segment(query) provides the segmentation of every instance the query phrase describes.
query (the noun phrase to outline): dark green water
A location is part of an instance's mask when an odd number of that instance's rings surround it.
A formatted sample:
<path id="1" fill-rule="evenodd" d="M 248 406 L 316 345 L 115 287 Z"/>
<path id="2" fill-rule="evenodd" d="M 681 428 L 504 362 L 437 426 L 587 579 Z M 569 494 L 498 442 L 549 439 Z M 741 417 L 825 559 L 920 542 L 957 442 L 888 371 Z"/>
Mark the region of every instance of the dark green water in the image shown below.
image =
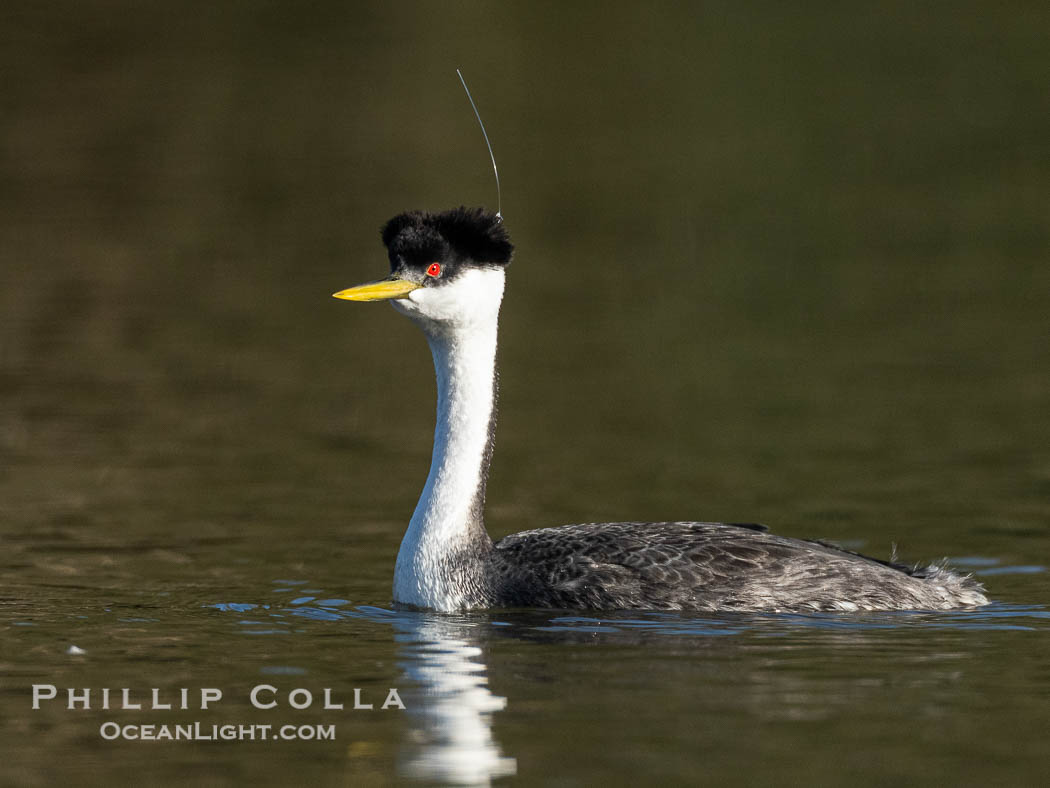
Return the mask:
<path id="1" fill-rule="evenodd" d="M 135 3 L 8 4 L 0 14 L 0 754 L 0 784 L 373 784 L 514 774 L 521 784 L 1038 784 L 1050 768 L 1050 610 L 1050 357 L 1050 90 L 1050 15 L 1042 4 L 880 4 L 849 11 L 836 4 L 439 3 L 185 4 L 148 10 Z M 495 203 L 486 150 L 454 72 L 460 66 L 471 83 L 501 165 L 506 223 L 518 247 L 503 312 L 501 420 L 487 516 L 492 535 L 581 520 L 692 519 L 764 521 L 783 534 L 829 538 L 885 558 L 895 543 L 903 560 L 948 559 L 981 577 L 995 603 L 982 611 L 934 615 L 708 617 L 501 611 L 452 618 L 391 613 L 389 585 L 398 544 L 428 468 L 434 403 L 430 355 L 415 329 L 385 306 L 338 303 L 328 294 L 386 271 L 377 227 L 400 210 Z M 104 722 L 336 725 L 335 741 L 104 741 Z M 224 700 L 204 710 L 84 710 L 53 700 L 32 711 L 31 686 L 132 688 L 138 701 L 219 687 Z M 261 683 L 279 688 L 277 709 L 253 709 L 248 692 Z M 309 710 L 287 705 L 296 687 L 317 695 Z M 379 710 L 390 686 L 408 708 Z M 355 687 L 375 709 L 350 711 Z M 321 709 L 324 687 L 345 710 Z"/>

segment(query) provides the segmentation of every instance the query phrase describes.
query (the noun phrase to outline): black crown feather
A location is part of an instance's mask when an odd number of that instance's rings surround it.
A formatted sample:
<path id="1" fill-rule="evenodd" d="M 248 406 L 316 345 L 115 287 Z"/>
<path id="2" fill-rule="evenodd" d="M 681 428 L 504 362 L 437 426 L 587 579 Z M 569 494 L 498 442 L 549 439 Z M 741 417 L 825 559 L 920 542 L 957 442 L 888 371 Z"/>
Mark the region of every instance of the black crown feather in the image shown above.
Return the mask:
<path id="1" fill-rule="evenodd" d="M 481 208 L 461 207 L 439 213 L 414 211 L 398 215 L 388 221 L 382 229 L 382 241 L 387 247 L 392 260 L 397 257 L 432 260 L 442 257 L 449 249 L 462 257 L 479 263 L 505 265 L 511 261 L 513 249 L 508 233 L 500 217 Z"/>

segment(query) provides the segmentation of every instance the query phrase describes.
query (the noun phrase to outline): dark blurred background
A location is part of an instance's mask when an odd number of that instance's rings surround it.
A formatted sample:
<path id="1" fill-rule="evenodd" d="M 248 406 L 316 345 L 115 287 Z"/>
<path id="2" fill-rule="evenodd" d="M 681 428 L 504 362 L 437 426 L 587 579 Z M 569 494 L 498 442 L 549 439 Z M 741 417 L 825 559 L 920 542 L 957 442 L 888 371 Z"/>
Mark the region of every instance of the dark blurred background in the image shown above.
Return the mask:
<path id="1" fill-rule="evenodd" d="M 412 327 L 383 309 L 333 303 L 329 292 L 384 272 L 379 225 L 400 210 L 496 203 L 485 147 L 453 69 L 463 68 L 487 124 L 504 181 L 504 215 L 518 248 L 504 313 L 502 426 L 492 500 L 512 517 L 688 516 L 797 518 L 842 509 L 833 499 L 876 476 L 877 500 L 896 485 L 979 508 L 970 472 L 980 465 L 1001 495 L 1046 493 L 1050 478 L 1046 333 L 1050 111 L 1047 7 L 1041 4 L 807 5 L 716 3 L 143 3 L 6 4 L 0 23 L 0 361 L 2 484 L 8 524 L 41 525 L 51 508 L 90 519 L 98 496 L 124 497 L 145 465 L 156 470 L 151 494 L 184 499 L 223 470 L 267 490 L 324 475 L 315 494 L 366 498 L 381 478 L 403 522 L 426 469 L 433 407 L 427 352 Z"/>

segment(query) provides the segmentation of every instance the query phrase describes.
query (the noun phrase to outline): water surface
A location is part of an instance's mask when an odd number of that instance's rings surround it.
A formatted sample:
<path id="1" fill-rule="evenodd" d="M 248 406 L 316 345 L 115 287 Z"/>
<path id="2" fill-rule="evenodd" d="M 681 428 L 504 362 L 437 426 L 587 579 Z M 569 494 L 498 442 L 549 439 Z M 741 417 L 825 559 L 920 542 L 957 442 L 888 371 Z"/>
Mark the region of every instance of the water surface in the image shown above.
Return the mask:
<path id="1" fill-rule="evenodd" d="M 1047 771 L 1050 475 L 1050 364 L 1048 358 L 1050 99 L 1045 88 L 1050 20 L 1042 8 L 805 7 L 613 3 L 204 5 L 165 10 L 98 2 L 5 9 L 0 35 L 0 594 L 3 600 L 0 783 L 386 784 L 417 777 L 437 782 L 811 784 L 1032 783 Z M 415 329 L 385 306 L 337 303 L 328 294 L 385 272 L 377 227 L 400 210 L 495 202 L 484 145 L 454 73 L 458 65 L 470 81 L 500 162 L 507 225 L 517 245 L 502 321 L 500 426 L 487 515 L 492 535 L 577 521 L 698 519 L 765 522 L 783 534 L 827 538 L 880 557 L 948 561 L 984 581 L 995 603 L 979 611 L 828 616 L 694 616 L 682 614 L 497 611 L 449 617 L 393 612 L 389 592 L 394 555 L 429 465 L 434 396 L 429 353 Z M 108 721 L 336 725 L 335 741 L 105 742 L 99 726 Z M 31 710 L 31 685 L 151 690 L 222 688 L 224 701 L 205 711 Z M 298 687 L 344 700 L 343 711 L 288 706 Z M 260 683 L 278 688 L 277 709 L 254 709 L 248 695 Z M 407 708 L 378 708 L 394 686 Z M 350 710 L 356 688 L 373 710 Z"/>

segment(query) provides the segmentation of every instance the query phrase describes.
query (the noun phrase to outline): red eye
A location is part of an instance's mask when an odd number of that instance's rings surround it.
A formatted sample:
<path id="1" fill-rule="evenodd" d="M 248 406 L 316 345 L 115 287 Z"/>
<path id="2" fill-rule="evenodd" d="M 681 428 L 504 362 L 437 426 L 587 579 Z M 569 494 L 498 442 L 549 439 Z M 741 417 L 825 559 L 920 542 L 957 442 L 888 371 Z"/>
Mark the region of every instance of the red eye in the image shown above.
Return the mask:
<path id="1" fill-rule="evenodd" d="M 427 275 L 432 277 L 436 277 L 440 275 L 442 269 L 440 264 L 436 262 L 430 264 L 426 271 Z"/>

